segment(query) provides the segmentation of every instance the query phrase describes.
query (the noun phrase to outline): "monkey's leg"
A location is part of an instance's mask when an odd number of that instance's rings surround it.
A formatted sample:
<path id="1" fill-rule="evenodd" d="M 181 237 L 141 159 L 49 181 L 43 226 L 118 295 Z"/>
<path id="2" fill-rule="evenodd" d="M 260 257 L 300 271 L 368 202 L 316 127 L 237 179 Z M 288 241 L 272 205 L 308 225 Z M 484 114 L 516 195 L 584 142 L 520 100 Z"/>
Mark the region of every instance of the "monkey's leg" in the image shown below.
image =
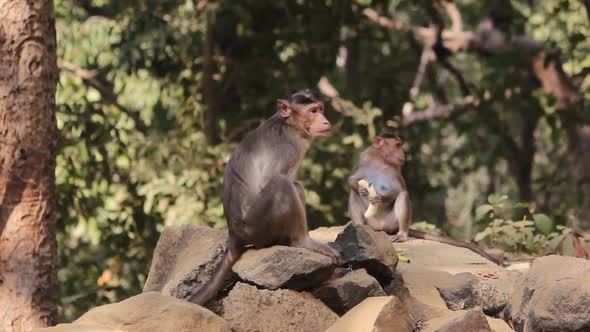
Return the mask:
<path id="1" fill-rule="evenodd" d="M 339 253 L 329 246 L 311 239 L 308 234 L 307 222 L 304 203 L 305 199 L 302 187 L 283 176 L 277 176 L 272 178 L 259 194 L 249 210 L 245 222 L 248 227 L 255 227 L 247 232 L 253 235 L 245 241 L 259 247 L 265 247 L 275 244 L 280 244 L 306 248 L 331 257 L 336 263 L 339 259 Z"/>
<path id="2" fill-rule="evenodd" d="M 357 192 L 351 190 L 349 195 L 348 210 L 353 224 L 365 224 L 366 222 L 364 217 L 364 213 L 368 206 L 368 201 L 364 200 Z"/>
<path id="3" fill-rule="evenodd" d="M 231 235 L 230 235 L 226 243 L 226 246 L 222 260 L 216 268 L 210 280 L 205 283 L 197 292 L 190 297 L 189 301 L 197 304 L 202 305 L 214 297 L 222 286 L 228 273 L 231 271 L 232 267 L 242 254 L 244 251 L 244 247 L 241 242 Z"/>
<path id="4" fill-rule="evenodd" d="M 392 241 L 396 242 L 400 242 L 407 241 L 408 237 L 409 227 L 411 222 L 412 216 L 412 208 L 410 199 L 407 191 L 402 191 L 397 197 L 394 204 L 393 210 L 390 215 L 387 219 L 392 223 L 396 224 L 398 228 L 397 234 L 392 237 Z"/>

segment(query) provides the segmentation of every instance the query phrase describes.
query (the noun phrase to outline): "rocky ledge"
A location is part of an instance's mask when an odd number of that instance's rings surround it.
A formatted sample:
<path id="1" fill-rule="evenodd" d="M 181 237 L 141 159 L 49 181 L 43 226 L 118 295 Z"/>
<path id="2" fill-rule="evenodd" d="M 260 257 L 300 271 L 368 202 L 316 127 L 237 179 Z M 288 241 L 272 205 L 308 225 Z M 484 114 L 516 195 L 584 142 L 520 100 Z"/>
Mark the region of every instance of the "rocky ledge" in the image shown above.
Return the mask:
<path id="1" fill-rule="evenodd" d="M 74 322 L 36 331 L 100 331 L 258 331 L 262 332 L 317 331 L 343 332 L 386 331 L 404 332 L 419 331 L 547 331 L 573 332 L 590 331 L 590 261 L 576 258 L 552 255 L 535 259 L 532 263 L 506 268 L 494 264 L 468 250 L 430 241 L 415 240 L 393 245 L 384 233 L 376 232 L 365 226 L 346 226 L 316 229 L 309 234 L 314 238 L 328 243 L 340 252 L 345 262 L 344 266 L 334 267 L 328 258 L 308 250 L 279 246 L 246 252 L 234 268 L 224 287 L 206 308 L 183 301 L 210 277 L 223 252 L 226 235 L 224 231 L 199 226 L 185 225 L 165 228 L 158 243 L 143 293 L 123 301 L 94 308 Z M 410 262 L 399 262 L 397 250 L 401 252 Z"/>

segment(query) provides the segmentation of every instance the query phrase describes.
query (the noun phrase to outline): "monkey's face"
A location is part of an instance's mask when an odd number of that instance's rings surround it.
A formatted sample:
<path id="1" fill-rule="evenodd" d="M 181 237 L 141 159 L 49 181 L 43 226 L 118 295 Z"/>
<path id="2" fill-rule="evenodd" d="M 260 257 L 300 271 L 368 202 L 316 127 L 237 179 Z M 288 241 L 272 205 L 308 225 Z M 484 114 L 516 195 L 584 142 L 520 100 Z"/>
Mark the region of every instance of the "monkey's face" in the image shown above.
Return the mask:
<path id="1" fill-rule="evenodd" d="M 318 102 L 303 106 L 302 106 L 299 112 L 301 116 L 305 118 L 305 121 L 308 125 L 308 130 L 312 137 L 313 138 L 323 138 L 329 136 L 331 129 L 331 124 L 325 116 L 324 113 L 324 107 L 322 103 Z"/>
<path id="2" fill-rule="evenodd" d="M 395 138 L 383 138 L 378 136 L 374 138 L 373 143 L 373 147 L 379 150 L 384 161 L 389 164 L 394 166 L 401 167 L 405 162 L 405 154 L 402 148 L 402 140 Z"/>

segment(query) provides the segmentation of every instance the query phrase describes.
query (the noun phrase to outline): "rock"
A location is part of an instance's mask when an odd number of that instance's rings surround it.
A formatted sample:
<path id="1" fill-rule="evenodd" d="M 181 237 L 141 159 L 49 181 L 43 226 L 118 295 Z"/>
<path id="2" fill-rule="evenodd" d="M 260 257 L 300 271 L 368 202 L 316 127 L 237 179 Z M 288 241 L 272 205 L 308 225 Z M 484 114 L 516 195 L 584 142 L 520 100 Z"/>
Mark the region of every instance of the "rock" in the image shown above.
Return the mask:
<path id="1" fill-rule="evenodd" d="M 517 262 L 511 263 L 507 268 L 506 266 L 506 270 L 519 272 L 523 274 L 527 272 L 530 269 L 531 263 L 527 261 L 525 262 Z"/>
<path id="2" fill-rule="evenodd" d="M 205 308 L 182 300 L 155 292 L 146 292 L 117 303 L 100 306 L 92 309 L 71 324 L 62 324 L 49 329 L 39 329 L 38 332 L 67 332 L 72 331 L 95 332 L 112 332 L 116 331 L 133 332 L 156 331 L 167 332 L 200 331 L 223 332 L 231 332 L 230 327 L 228 323 Z"/>
<path id="3" fill-rule="evenodd" d="M 404 256 L 410 259 L 410 265 L 428 268 L 428 269 L 442 271 L 454 274 L 465 272 L 470 272 L 474 274 L 486 274 L 493 273 L 500 274 L 504 272 L 503 268 L 475 253 L 470 250 L 434 241 L 430 241 L 417 239 L 412 239 L 409 241 L 401 243 L 396 243 L 396 248 L 403 252 Z"/>
<path id="4" fill-rule="evenodd" d="M 481 311 L 475 310 L 470 310 L 466 311 L 452 311 L 442 317 L 431 320 L 426 325 L 421 331 L 424 332 L 455 332 L 459 331 L 480 332 L 492 332 L 492 330 L 488 323 L 485 315 Z"/>
<path id="5" fill-rule="evenodd" d="M 260 290 L 255 287 L 238 282 L 223 301 L 224 318 L 231 323 L 236 332 L 251 332 L 255 331 L 262 332 L 292 332 L 304 331 L 308 332 L 323 331 L 337 320 L 338 316 L 334 313 L 319 300 L 306 293 L 301 293 L 291 290 L 280 289 L 275 291 L 267 290 Z"/>
<path id="6" fill-rule="evenodd" d="M 336 239 L 338 234 L 344 230 L 345 226 L 333 226 L 331 227 L 320 227 L 313 230 L 309 231 L 309 236 L 313 239 L 317 241 L 325 243 L 334 242 Z"/>
<path id="7" fill-rule="evenodd" d="M 505 311 L 505 320 L 510 320 L 515 331 L 542 331 L 546 332 L 557 331 L 563 332 L 576 331 L 590 331 L 590 261 L 578 258 L 552 255 L 535 259 L 526 275 L 512 293 L 512 298 Z"/>
<path id="8" fill-rule="evenodd" d="M 148 277 L 143 292 L 158 291 L 165 295 L 169 295 L 183 299 L 187 298 L 205 282 L 209 280 L 216 266 L 221 259 L 223 254 L 227 235 L 225 231 L 217 230 L 207 227 L 192 225 L 181 225 L 177 226 L 168 226 L 164 228 L 156 247 Z"/>
<path id="9" fill-rule="evenodd" d="M 383 232 L 376 232 L 366 225 L 356 225 L 350 224 L 345 227 L 344 231 L 337 236 L 334 245 L 340 253 L 345 263 L 350 264 L 355 268 L 362 268 L 366 269 L 368 273 L 376 278 L 381 284 L 385 284 L 391 280 L 394 272 L 398 263 L 398 258 L 397 253 L 388 235 Z"/>
<path id="10" fill-rule="evenodd" d="M 514 330 L 503 320 L 498 318 L 494 318 L 487 316 L 486 315 L 486 319 L 490 327 L 493 332 L 514 332 Z"/>
<path id="11" fill-rule="evenodd" d="M 335 267 L 329 257 L 312 251 L 307 249 L 282 246 L 275 246 L 258 250 L 248 250 L 238 261 L 233 267 L 233 271 L 243 280 L 257 285 L 267 289 L 287 288 L 297 290 L 302 290 L 319 285 L 330 278 L 333 272 Z"/>
<path id="12" fill-rule="evenodd" d="M 445 302 L 448 308 L 452 310 L 461 310 L 466 309 L 481 308 L 485 314 L 492 316 L 496 315 L 503 310 L 507 303 L 512 289 L 512 281 L 505 279 L 488 279 L 476 276 L 470 273 L 466 272 L 436 281 L 434 285 L 437 289 L 441 297 Z"/>
<path id="13" fill-rule="evenodd" d="M 354 271 L 350 274 L 338 279 L 330 281 L 313 291 L 313 295 L 329 307 L 339 315 L 342 315 L 353 307 L 362 302 L 365 298 L 373 296 L 384 296 L 386 295 L 379 283 L 363 269 Z"/>
<path id="14" fill-rule="evenodd" d="M 124 332 L 124 331 L 101 326 L 80 324 L 59 324 L 55 326 L 48 328 L 39 328 L 33 329 L 29 332 Z"/>
<path id="15" fill-rule="evenodd" d="M 383 297 L 370 297 L 366 299 L 335 322 L 326 332 L 386 332 L 390 331 L 401 332 L 411 332 L 415 328 L 413 320 L 401 300 L 394 296 L 385 296 Z"/>
<path id="16" fill-rule="evenodd" d="M 404 255 L 409 257 L 411 264 L 400 262 L 397 269 L 412 296 L 422 303 L 439 308 L 448 308 L 453 310 L 482 308 L 486 314 L 495 315 L 505 307 L 513 290 L 516 279 L 520 277 L 519 273 L 506 270 L 467 249 L 457 247 L 432 241 L 418 240 L 414 239 L 397 245 L 398 250 L 404 250 Z"/>

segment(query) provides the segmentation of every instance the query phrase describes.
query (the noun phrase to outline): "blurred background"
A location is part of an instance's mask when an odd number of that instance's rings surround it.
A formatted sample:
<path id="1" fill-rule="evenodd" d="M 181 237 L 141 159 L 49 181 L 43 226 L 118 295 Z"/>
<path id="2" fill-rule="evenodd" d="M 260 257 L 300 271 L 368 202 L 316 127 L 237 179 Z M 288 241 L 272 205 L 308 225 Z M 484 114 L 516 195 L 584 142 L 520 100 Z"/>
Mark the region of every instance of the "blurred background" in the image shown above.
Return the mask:
<path id="1" fill-rule="evenodd" d="M 89 308 L 140 293 L 160 231 L 164 226 L 187 223 L 225 228 L 221 197 L 223 168 L 233 148 L 245 133 L 273 114 L 276 100 L 308 86 L 326 97 L 327 114 L 337 131 L 330 138 L 313 144 L 298 178 L 306 188 L 310 228 L 347 223 L 347 179 L 361 150 L 370 144 L 370 138 L 389 126 L 404 138 L 407 157 L 404 173 L 414 206 L 414 227 L 504 250 L 509 256 L 526 257 L 552 252 L 572 254 L 572 235 L 587 245 L 590 241 L 584 230 L 590 229 L 590 112 L 589 1 L 543 0 L 458 1 L 362 0 L 208 0 L 55 0 L 60 79 L 57 94 L 60 143 L 57 171 L 60 301 L 60 321 L 71 321 Z"/>

